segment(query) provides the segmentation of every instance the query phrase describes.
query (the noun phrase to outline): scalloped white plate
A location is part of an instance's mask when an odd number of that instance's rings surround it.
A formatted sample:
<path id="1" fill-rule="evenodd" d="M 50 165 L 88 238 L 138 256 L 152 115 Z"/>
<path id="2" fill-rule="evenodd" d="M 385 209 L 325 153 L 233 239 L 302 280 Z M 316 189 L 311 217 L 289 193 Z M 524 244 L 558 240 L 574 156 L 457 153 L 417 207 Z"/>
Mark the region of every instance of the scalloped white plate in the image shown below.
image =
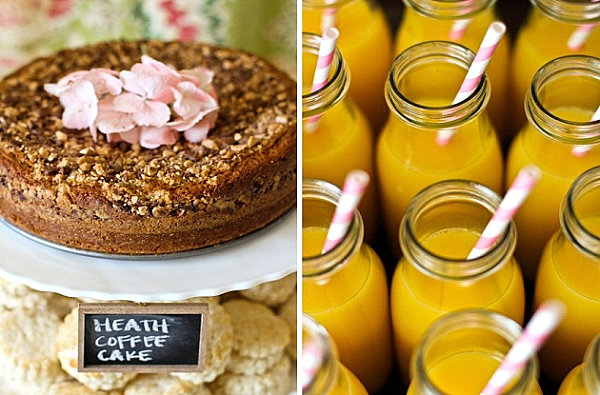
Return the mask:
<path id="1" fill-rule="evenodd" d="M 86 256 L 57 249 L 34 241 L 16 232 L 4 224 L 0 224 L 0 276 L 9 281 L 19 283 L 38 290 L 59 293 L 69 297 L 88 298 L 103 300 L 125 300 L 139 302 L 164 301 L 175 301 L 197 296 L 214 296 L 230 291 L 249 288 L 263 282 L 278 279 L 296 270 L 296 211 L 294 208 L 278 221 L 255 233 L 240 242 L 194 256 L 158 260 L 154 259 L 145 260 L 111 259 Z"/>

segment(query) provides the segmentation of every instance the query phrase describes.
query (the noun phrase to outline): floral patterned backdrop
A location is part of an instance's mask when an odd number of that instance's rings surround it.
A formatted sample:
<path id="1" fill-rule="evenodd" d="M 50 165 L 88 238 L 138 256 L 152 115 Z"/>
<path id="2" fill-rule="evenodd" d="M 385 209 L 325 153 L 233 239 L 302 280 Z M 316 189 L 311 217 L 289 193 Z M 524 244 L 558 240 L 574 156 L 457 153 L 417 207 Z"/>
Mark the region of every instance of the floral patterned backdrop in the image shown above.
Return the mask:
<path id="1" fill-rule="evenodd" d="M 50 54 L 61 48 L 114 39 L 158 38 L 200 41 L 240 48 L 262 55 L 291 74 L 295 73 L 296 39 L 296 0 L 0 0 L 0 77 L 36 57 Z"/>

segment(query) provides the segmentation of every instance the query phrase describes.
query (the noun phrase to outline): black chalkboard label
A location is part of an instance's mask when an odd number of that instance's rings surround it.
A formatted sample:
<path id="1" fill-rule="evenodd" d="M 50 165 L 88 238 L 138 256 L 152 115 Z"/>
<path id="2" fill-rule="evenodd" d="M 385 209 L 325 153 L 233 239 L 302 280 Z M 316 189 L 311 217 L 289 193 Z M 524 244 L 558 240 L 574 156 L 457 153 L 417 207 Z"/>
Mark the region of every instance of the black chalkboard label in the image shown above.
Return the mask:
<path id="1" fill-rule="evenodd" d="M 120 371 L 149 373 L 182 372 L 197 372 L 202 370 L 204 360 L 206 319 L 208 308 L 206 304 L 123 304 L 92 303 L 79 305 L 79 330 L 78 371 L 84 372 L 101 371 Z"/>

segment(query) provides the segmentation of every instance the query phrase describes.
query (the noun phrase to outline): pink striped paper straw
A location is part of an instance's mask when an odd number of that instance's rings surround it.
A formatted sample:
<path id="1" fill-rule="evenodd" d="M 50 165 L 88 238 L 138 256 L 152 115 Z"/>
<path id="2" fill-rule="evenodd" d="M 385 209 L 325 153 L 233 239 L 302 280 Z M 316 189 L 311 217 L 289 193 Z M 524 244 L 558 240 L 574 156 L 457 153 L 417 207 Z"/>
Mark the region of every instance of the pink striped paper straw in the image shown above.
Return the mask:
<path id="1" fill-rule="evenodd" d="M 588 146 L 575 146 L 572 150 L 573 155 L 577 157 L 583 157 L 590 151 L 592 147 L 591 145 L 586 145 Z M 600 120 L 600 105 L 595 112 L 590 120 L 590 122 L 594 122 Z"/>
<path id="2" fill-rule="evenodd" d="M 458 20 L 454 22 L 452 26 L 449 34 L 449 38 L 456 41 L 460 40 L 464 35 L 468 27 L 472 20 L 470 19 L 465 19 L 461 20 Z"/>
<path id="3" fill-rule="evenodd" d="M 572 33 L 567 42 L 567 45 L 570 50 L 575 51 L 580 50 L 585 44 L 594 29 L 598 25 L 594 24 L 584 24 L 579 26 L 578 26 L 576 30 Z M 592 3 L 598 2 L 599 0 L 591 0 Z"/>
<path id="4" fill-rule="evenodd" d="M 331 250 L 343 239 L 352 220 L 356 209 L 365 192 L 370 179 L 369 174 L 362 170 L 353 170 L 346 176 L 341 196 L 333 216 L 322 252 L 323 254 Z"/>
<path id="5" fill-rule="evenodd" d="M 323 362 L 324 356 L 323 350 L 315 340 L 311 342 L 303 342 L 302 349 L 302 359 L 301 363 L 302 365 L 301 374 L 302 390 L 306 389 L 310 386 L 314 379 Z"/>
<path id="6" fill-rule="evenodd" d="M 508 353 L 485 387 L 480 394 L 483 395 L 499 395 L 511 382 L 527 363 L 541 347 L 562 320 L 566 311 L 565 305 L 561 302 L 557 300 L 548 300 L 541 304 L 532 317 L 519 338 L 513 345 Z"/>
<path id="7" fill-rule="evenodd" d="M 474 59 L 460 88 L 452 103 L 456 104 L 468 98 L 476 89 L 488 65 L 495 50 L 506 30 L 506 26 L 501 22 L 496 22 L 491 23 L 486 33 Z M 443 129 L 439 131 L 436 140 L 438 144 L 443 146 L 448 144 L 456 131 L 453 129 Z"/>
<path id="8" fill-rule="evenodd" d="M 325 8 L 322 13 L 321 22 L 321 31 L 323 32 L 330 28 L 335 27 L 336 27 L 337 21 L 337 8 L 332 7 L 330 8 Z"/>
<path id="9" fill-rule="evenodd" d="M 314 92 L 320 89 L 326 85 L 328 81 L 337 41 L 339 37 L 339 32 L 335 27 L 324 30 L 321 40 L 316 68 L 314 74 L 311 92 Z M 320 116 L 315 116 L 307 119 L 304 128 L 307 132 L 312 133 L 317 129 Z"/>
<path id="10" fill-rule="evenodd" d="M 481 235 L 475 246 L 468 256 L 466 260 L 475 259 L 485 254 L 495 243 L 504 232 L 512 219 L 541 177 L 541 172 L 536 166 L 530 165 L 521 169 L 487 225 Z"/>

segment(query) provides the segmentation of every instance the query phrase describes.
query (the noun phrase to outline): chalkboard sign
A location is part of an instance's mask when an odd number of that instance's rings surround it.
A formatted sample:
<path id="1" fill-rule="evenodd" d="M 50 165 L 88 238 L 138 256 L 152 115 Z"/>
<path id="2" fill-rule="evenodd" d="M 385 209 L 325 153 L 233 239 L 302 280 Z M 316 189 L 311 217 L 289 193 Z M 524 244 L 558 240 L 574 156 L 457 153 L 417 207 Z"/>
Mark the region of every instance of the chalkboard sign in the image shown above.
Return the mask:
<path id="1" fill-rule="evenodd" d="M 96 303 L 79 305 L 79 331 L 78 372 L 116 371 L 149 373 L 184 372 L 200 372 L 203 367 L 206 346 L 205 337 L 206 320 L 208 308 L 207 304 L 117 304 Z"/>

